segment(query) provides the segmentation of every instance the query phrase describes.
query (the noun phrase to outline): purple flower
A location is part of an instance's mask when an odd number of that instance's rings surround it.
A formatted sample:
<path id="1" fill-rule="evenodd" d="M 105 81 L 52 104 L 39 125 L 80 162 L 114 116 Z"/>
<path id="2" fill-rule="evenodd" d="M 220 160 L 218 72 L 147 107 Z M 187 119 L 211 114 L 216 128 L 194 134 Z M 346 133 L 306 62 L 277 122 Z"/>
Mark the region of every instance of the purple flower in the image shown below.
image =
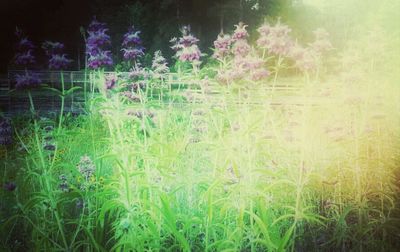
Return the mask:
<path id="1" fill-rule="evenodd" d="M 86 156 L 81 157 L 81 158 L 77 166 L 78 171 L 79 171 L 86 181 L 89 181 L 90 179 L 94 174 L 96 170 L 96 167 L 90 157 L 85 155 Z"/>
<path id="2" fill-rule="evenodd" d="M 281 24 L 279 19 L 275 26 L 271 26 L 267 24 L 262 25 L 261 27 L 257 29 L 260 34 L 260 36 L 256 43 L 260 48 L 265 49 L 269 52 L 276 55 L 287 56 L 291 49 L 293 43 L 289 36 L 291 29 L 286 25 Z"/>
<path id="3" fill-rule="evenodd" d="M 176 52 L 175 56 L 181 61 L 185 61 L 190 62 L 195 65 L 199 65 L 200 61 L 201 53 L 197 45 L 198 39 L 193 36 L 190 32 L 190 28 L 189 26 L 185 26 L 181 28 L 182 37 L 178 39 L 173 37 L 170 41 L 172 44 L 171 48 Z"/>
<path id="4" fill-rule="evenodd" d="M 15 87 L 20 90 L 23 89 L 29 89 L 37 87 L 41 84 L 41 81 L 37 74 L 30 72 L 26 71 L 25 74 L 20 74 L 22 75 L 16 74 L 15 80 L 16 78 L 16 82 Z"/>
<path id="5" fill-rule="evenodd" d="M 95 17 L 90 24 L 88 28 L 88 38 L 86 42 L 86 53 L 89 57 L 88 60 L 88 64 L 89 68 L 96 69 L 102 68 L 102 67 L 111 65 L 113 64 L 111 52 L 105 48 L 111 44 L 110 36 L 105 33 L 108 31 L 105 24 L 98 22 Z"/>
<path id="6" fill-rule="evenodd" d="M 70 190 L 67 179 L 66 175 L 63 174 L 59 176 L 60 182 L 59 186 L 61 191 L 64 192 L 69 192 Z"/>
<path id="7" fill-rule="evenodd" d="M 4 189 L 8 191 L 10 191 L 10 192 L 15 190 L 17 186 L 15 182 L 6 182 L 3 186 Z"/>
<path id="8" fill-rule="evenodd" d="M 236 28 L 232 37 L 232 39 L 234 42 L 232 47 L 232 51 L 235 57 L 244 57 L 249 53 L 251 48 L 247 41 L 248 34 L 246 30 L 247 25 L 243 25 L 245 24 L 241 22 L 237 25 L 235 25 Z"/>
<path id="9" fill-rule="evenodd" d="M 87 41 L 87 45 L 88 43 L 89 47 L 95 47 L 95 48 L 103 46 L 111 43 L 110 36 L 105 33 L 109 30 L 107 29 L 100 29 L 102 30 L 92 31 L 88 31 L 89 35 Z"/>
<path id="10" fill-rule="evenodd" d="M 0 118 L 0 145 L 4 145 L 3 146 L 9 145 L 13 143 L 12 126 L 9 120 L 4 118 Z"/>
<path id="11" fill-rule="evenodd" d="M 18 49 L 21 50 L 26 50 L 33 49 L 34 47 L 33 43 L 29 40 L 27 39 L 29 38 L 23 37 L 25 38 L 21 38 L 17 45 Z"/>
<path id="12" fill-rule="evenodd" d="M 50 69 L 59 70 L 67 68 L 68 66 L 72 61 L 72 60 L 66 58 L 66 55 L 64 54 L 60 55 L 56 54 L 55 55 L 51 55 L 51 57 L 49 60 L 49 67 Z"/>
<path id="13" fill-rule="evenodd" d="M 88 32 L 99 31 L 97 30 L 105 29 L 106 25 L 105 24 L 98 21 L 97 20 L 95 16 L 92 21 L 89 25 L 88 30 Z"/>
<path id="14" fill-rule="evenodd" d="M 123 48 L 121 50 L 123 51 L 123 55 L 125 60 L 135 60 L 143 56 L 144 54 L 144 48 L 142 45 L 142 41 L 139 36 L 141 32 L 137 30 L 136 31 L 133 25 L 132 27 L 130 27 L 127 33 L 123 35 L 123 40 L 122 44 Z"/>
<path id="15" fill-rule="evenodd" d="M 32 50 L 28 50 L 21 53 L 17 53 L 15 56 L 15 63 L 18 65 L 26 65 L 33 64 L 37 61 L 35 61 L 35 57 L 32 54 Z"/>
<path id="16" fill-rule="evenodd" d="M 235 66 L 239 68 L 241 68 L 247 71 L 252 70 L 253 70 L 264 67 L 263 66 L 264 62 L 262 59 L 248 55 L 249 56 L 243 57 L 239 57 L 235 58 Z"/>
<path id="17" fill-rule="evenodd" d="M 88 66 L 93 69 L 98 69 L 105 66 L 110 65 L 114 64 L 113 63 L 111 56 L 111 52 L 109 51 L 100 51 L 99 53 L 95 54 L 90 54 L 88 61 Z"/>
<path id="18" fill-rule="evenodd" d="M 236 28 L 232 37 L 232 39 L 237 41 L 238 40 L 243 40 L 247 39 L 248 35 L 248 32 L 246 30 L 247 25 L 243 25 L 245 24 L 243 22 L 239 22 L 239 24 L 234 26 L 236 27 Z"/>
<path id="19" fill-rule="evenodd" d="M 198 44 L 196 43 L 200 41 L 191 34 L 187 34 L 189 35 L 185 35 L 179 39 L 179 44 L 180 44 L 184 47 L 189 47 L 193 45 Z"/>
<path id="20" fill-rule="evenodd" d="M 214 46 L 215 48 L 213 56 L 214 58 L 221 59 L 228 55 L 230 51 L 230 47 L 232 43 L 232 40 L 230 36 L 226 34 L 220 33 L 218 36 L 217 40 L 214 41 Z"/>
<path id="21" fill-rule="evenodd" d="M 201 56 L 201 53 L 197 45 L 193 45 L 189 47 L 185 47 L 180 51 L 176 54 L 181 61 L 188 61 L 190 62 L 199 61 Z"/>
<path id="22" fill-rule="evenodd" d="M 66 57 L 66 54 L 63 54 L 64 46 L 64 44 L 57 42 L 45 41 L 42 45 L 42 50 L 43 48 L 46 54 L 49 58 L 49 69 L 60 70 L 67 68 L 68 66 L 72 61 Z"/>
<path id="23" fill-rule="evenodd" d="M 122 51 L 123 51 L 123 55 L 124 59 L 129 60 L 134 60 L 144 55 L 143 48 L 123 48 Z"/>
<path id="24" fill-rule="evenodd" d="M 250 46 L 247 42 L 246 40 L 237 40 L 234 44 L 232 48 L 233 53 L 235 56 L 236 57 L 245 57 L 250 51 Z"/>
<path id="25" fill-rule="evenodd" d="M 113 88 L 116 84 L 117 80 L 117 76 L 114 74 L 110 74 L 105 76 L 105 85 L 107 90 L 108 88 L 108 90 Z"/>
<path id="26" fill-rule="evenodd" d="M 134 29 L 134 26 L 133 26 L 129 28 L 127 33 L 125 35 L 124 33 L 122 45 L 125 46 L 132 46 L 140 45 L 142 42 L 139 36 L 139 34 L 142 32 Z"/>
<path id="27" fill-rule="evenodd" d="M 32 42 L 25 36 L 23 35 L 22 31 L 17 28 L 15 33 L 19 41 L 18 40 L 17 47 L 16 46 L 17 50 L 15 57 L 15 64 L 23 66 L 26 66 L 30 64 L 34 64 L 36 62 L 35 58 L 32 53 L 33 51 L 34 46 Z"/>

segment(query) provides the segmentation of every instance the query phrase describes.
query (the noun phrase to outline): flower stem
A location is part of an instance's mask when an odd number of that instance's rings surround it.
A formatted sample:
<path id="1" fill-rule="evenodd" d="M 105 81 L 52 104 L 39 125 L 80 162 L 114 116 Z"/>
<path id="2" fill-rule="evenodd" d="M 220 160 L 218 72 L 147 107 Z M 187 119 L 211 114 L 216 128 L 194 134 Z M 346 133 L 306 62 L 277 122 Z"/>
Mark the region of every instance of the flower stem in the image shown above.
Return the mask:
<path id="1" fill-rule="evenodd" d="M 65 92 L 64 79 L 64 75 L 62 70 L 61 72 L 61 87 L 62 91 L 61 98 L 61 104 L 59 120 L 58 129 L 58 133 L 60 132 L 62 125 L 63 117 L 65 102 Z"/>

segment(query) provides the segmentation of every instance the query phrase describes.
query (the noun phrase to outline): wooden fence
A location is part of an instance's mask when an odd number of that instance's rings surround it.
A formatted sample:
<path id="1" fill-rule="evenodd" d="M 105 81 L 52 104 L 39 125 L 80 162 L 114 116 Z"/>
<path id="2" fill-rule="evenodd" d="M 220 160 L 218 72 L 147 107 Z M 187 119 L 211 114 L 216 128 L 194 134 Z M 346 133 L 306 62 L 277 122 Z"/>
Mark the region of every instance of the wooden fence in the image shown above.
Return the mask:
<path id="1" fill-rule="evenodd" d="M 82 88 L 66 98 L 65 108 L 65 112 L 81 112 L 83 107 L 84 97 L 83 86 L 85 82 L 89 84 L 90 80 L 93 76 L 83 71 L 35 71 L 44 84 L 50 87 L 60 89 L 61 84 L 61 73 L 63 76 L 66 89 L 77 86 Z M 8 72 L 8 75 L 0 75 L 0 112 L 7 114 L 14 114 L 29 111 L 29 100 L 25 91 L 20 91 L 14 90 L 15 78 L 17 74 L 23 74 L 24 71 L 13 70 Z M 307 103 L 319 104 L 330 101 L 323 99 L 317 97 L 312 99 L 308 98 L 299 97 L 298 91 L 303 87 L 293 79 L 289 79 L 284 82 L 286 84 L 274 86 L 266 85 L 264 89 L 270 89 L 274 88 L 276 95 L 273 100 L 269 101 L 269 104 L 277 106 L 284 105 L 300 105 Z M 58 112 L 60 105 L 60 99 L 56 93 L 46 90 L 39 89 L 31 91 L 35 102 L 35 107 L 38 111 L 45 112 Z M 183 95 L 188 96 L 197 102 L 202 102 L 204 99 L 204 94 L 199 86 L 198 80 L 194 80 L 189 78 L 183 78 L 186 87 L 190 86 L 190 89 L 180 88 Z M 214 100 L 218 104 L 219 95 L 223 89 L 210 85 L 207 94 L 207 100 Z M 167 81 L 172 86 L 180 86 L 182 79 L 177 76 L 177 74 L 172 73 L 168 76 Z M 263 98 L 252 101 L 253 104 L 264 104 L 264 101 L 260 102 Z M 117 74 L 113 72 L 104 72 L 105 75 Z M 129 73 L 118 73 L 118 75 L 123 75 Z M 235 103 L 240 101 L 229 101 Z"/>

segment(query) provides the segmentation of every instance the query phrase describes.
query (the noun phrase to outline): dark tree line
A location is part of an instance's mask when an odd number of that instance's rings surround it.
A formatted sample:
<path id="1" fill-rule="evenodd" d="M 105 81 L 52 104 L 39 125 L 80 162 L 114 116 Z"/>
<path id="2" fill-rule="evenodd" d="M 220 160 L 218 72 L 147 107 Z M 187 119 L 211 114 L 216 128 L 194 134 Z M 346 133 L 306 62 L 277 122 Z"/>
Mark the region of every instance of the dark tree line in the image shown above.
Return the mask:
<path id="1" fill-rule="evenodd" d="M 121 59 L 120 46 L 122 36 L 132 24 L 142 31 L 142 38 L 147 52 L 151 53 L 160 48 L 166 56 L 171 56 L 172 52 L 169 48 L 169 39 L 179 35 L 179 27 L 183 25 L 190 25 L 194 34 L 200 39 L 201 50 L 208 53 L 213 41 L 221 30 L 228 32 L 232 30 L 234 25 L 241 20 L 253 27 L 260 24 L 267 15 L 273 16 L 282 15 L 292 6 L 292 0 L 155 0 L 89 0 L 85 1 L 77 0 L 6 0 L 0 2 L 0 16 L 3 27 L 4 39 L 0 40 L 1 58 L 0 72 L 5 72 L 8 68 L 12 68 L 13 46 L 15 42 L 14 31 L 16 25 L 25 31 L 36 44 L 40 43 L 45 40 L 57 40 L 65 43 L 69 53 L 75 61 L 75 69 L 82 66 L 84 54 L 84 44 L 80 27 L 86 28 L 94 15 L 101 21 L 108 24 L 113 42 L 113 51 L 116 62 Z"/>

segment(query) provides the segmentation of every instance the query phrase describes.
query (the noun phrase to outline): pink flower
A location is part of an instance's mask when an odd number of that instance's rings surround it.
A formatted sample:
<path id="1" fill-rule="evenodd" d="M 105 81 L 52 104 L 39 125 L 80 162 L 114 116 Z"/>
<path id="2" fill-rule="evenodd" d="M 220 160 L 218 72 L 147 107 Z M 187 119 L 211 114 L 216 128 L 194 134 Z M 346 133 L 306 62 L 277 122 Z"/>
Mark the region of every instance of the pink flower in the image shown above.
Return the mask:
<path id="1" fill-rule="evenodd" d="M 244 23 L 240 21 L 238 25 L 235 25 L 236 28 L 232 37 L 233 40 L 242 40 L 247 38 L 248 36 L 248 32 L 246 31 L 246 27 L 249 25 L 244 25 Z"/>
<path id="2" fill-rule="evenodd" d="M 190 27 L 188 26 L 184 26 L 181 30 L 182 33 L 182 37 L 178 39 L 173 37 L 170 41 L 172 44 L 171 48 L 176 52 L 175 56 L 181 61 L 187 61 L 199 66 L 201 54 L 200 50 L 197 45 L 198 39 L 193 36 L 190 32 Z"/>
<path id="3" fill-rule="evenodd" d="M 220 33 L 218 36 L 217 40 L 214 41 L 214 46 L 215 48 L 213 56 L 215 58 L 220 59 L 228 55 L 230 51 L 230 47 L 232 43 L 232 40 L 230 36 L 226 34 Z"/>
<path id="4" fill-rule="evenodd" d="M 281 24 L 278 19 L 278 23 L 272 27 L 267 24 L 262 25 L 261 27 L 257 29 L 260 34 L 260 36 L 256 43 L 260 48 L 264 49 L 273 54 L 284 56 L 287 56 L 293 43 L 289 36 L 291 29 L 286 25 Z"/>
<path id="5" fill-rule="evenodd" d="M 234 44 L 232 48 L 233 53 L 235 56 L 236 57 L 245 57 L 250 51 L 250 47 L 246 40 L 237 40 Z"/>

